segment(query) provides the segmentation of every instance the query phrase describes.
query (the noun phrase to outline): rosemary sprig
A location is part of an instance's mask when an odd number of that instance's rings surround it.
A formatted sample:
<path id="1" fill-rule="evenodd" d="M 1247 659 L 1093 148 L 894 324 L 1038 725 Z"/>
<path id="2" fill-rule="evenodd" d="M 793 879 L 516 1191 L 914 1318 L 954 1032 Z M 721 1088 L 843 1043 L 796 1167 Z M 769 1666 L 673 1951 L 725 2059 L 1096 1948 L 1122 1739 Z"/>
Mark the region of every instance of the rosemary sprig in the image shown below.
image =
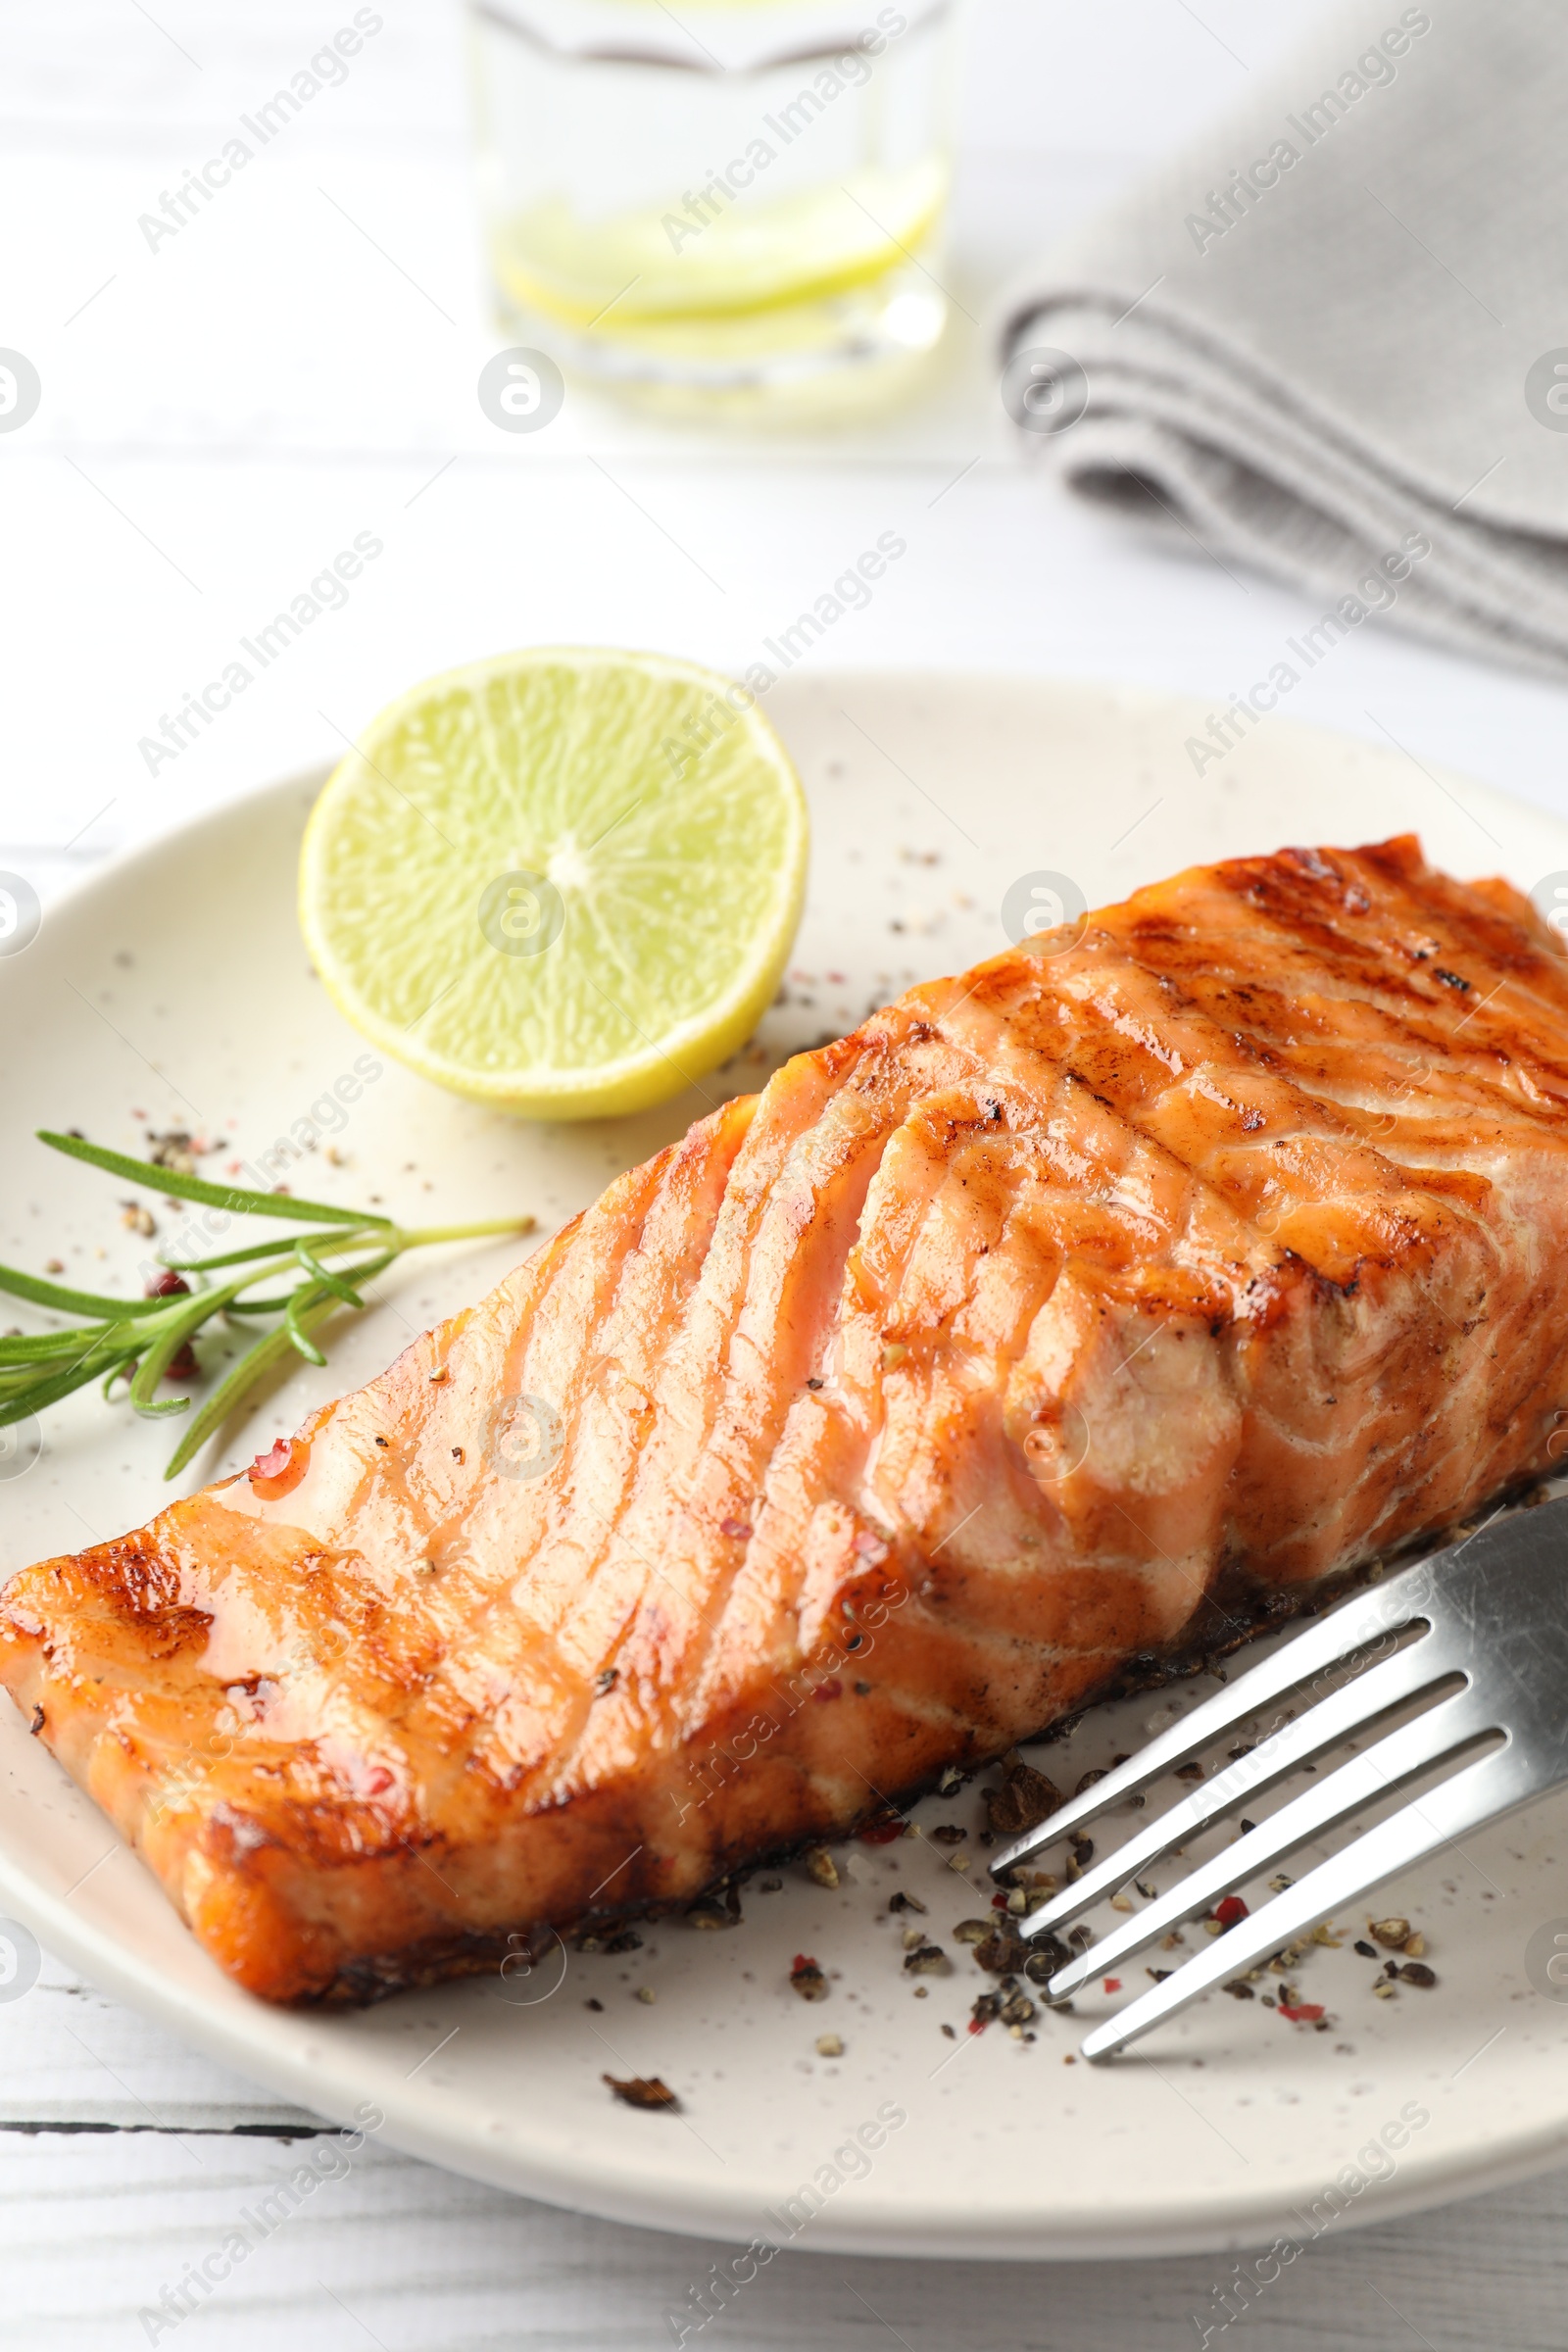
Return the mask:
<path id="1" fill-rule="evenodd" d="M 193 1361 L 190 1343 L 214 1319 L 280 1315 L 280 1324 L 254 1342 L 192 1418 L 165 1472 L 176 1477 L 205 1440 L 272 1369 L 294 1352 L 318 1365 L 327 1361 L 316 1335 L 335 1311 L 364 1309 L 364 1288 L 406 1250 L 441 1243 L 529 1231 L 532 1217 L 414 1229 L 401 1227 L 382 1214 L 212 1183 L 51 1131 L 38 1131 L 41 1143 L 132 1183 L 225 1210 L 307 1224 L 310 1230 L 201 1258 L 168 1260 L 170 1289 L 143 1298 L 117 1298 L 45 1281 L 0 1264 L 0 1290 L 55 1313 L 82 1318 L 68 1328 L 0 1340 L 0 1428 L 37 1413 L 95 1379 L 102 1382 L 106 1398 L 117 1380 L 126 1382 L 129 1402 L 140 1415 L 162 1417 L 187 1412 L 191 1396 L 159 1397 L 159 1383 L 172 1372 L 184 1379 Z M 285 1285 L 257 1298 L 244 1296 L 264 1282 Z M 336 1270 L 323 1261 L 339 1255 L 346 1261 Z M 216 1284 L 208 1277 L 240 1268 Z"/>
<path id="2" fill-rule="evenodd" d="M 185 1198 L 236 1213 L 252 1213 L 297 1222 L 301 1216 L 319 1218 L 334 1225 L 388 1226 L 393 1221 L 372 1211 L 350 1210 L 341 1206 L 301 1200 L 292 1196 L 213 1184 L 196 1176 L 169 1169 L 91 1144 L 82 1138 L 40 1129 L 37 1139 L 56 1150 L 136 1183 L 152 1182 L 164 1196 Z"/>

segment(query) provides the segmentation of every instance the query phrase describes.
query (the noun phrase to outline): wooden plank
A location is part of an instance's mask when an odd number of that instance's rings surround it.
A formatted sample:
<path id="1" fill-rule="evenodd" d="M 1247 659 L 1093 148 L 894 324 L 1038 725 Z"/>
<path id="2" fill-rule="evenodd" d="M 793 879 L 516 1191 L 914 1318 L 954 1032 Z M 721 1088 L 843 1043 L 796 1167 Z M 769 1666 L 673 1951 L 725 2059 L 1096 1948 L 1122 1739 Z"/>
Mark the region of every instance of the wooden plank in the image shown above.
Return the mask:
<path id="1" fill-rule="evenodd" d="M 314 2126 L 317 2119 L 221 2068 L 135 2012 L 108 1998 L 45 1952 L 36 1983 L 21 1998 L 0 1998 L 0 2127 L 70 2123 L 164 2130 L 182 2128 L 206 2132 Z"/>
<path id="2" fill-rule="evenodd" d="M 564 2214 L 437 2172 L 370 2143 L 283 2213 L 279 2199 L 308 2150 L 227 2139 L 24 2137 L 0 2131 L 0 2242 L 8 2315 L 31 2352 L 169 2341 L 177 2328 L 158 2300 L 240 2231 L 254 2249 L 205 2295 L 185 2289 L 197 2325 L 187 2341 L 220 2343 L 226 2352 L 330 2352 L 375 2344 L 387 2352 L 587 2352 L 674 2344 L 671 2322 L 730 2250 Z M 933 2263 L 780 2254 L 685 2343 L 732 2352 L 1066 2352 L 1067 2346 L 1153 2352 L 1198 2345 L 1230 2266 L 1209 2256 L 1113 2266 Z M 1208 2342 L 1254 2352 L 1469 2352 L 1493 2342 L 1516 2352 L 1562 2352 L 1561 2257 L 1568 2179 L 1561 2178 L 1388 2228 L 1322 2239 L 1255 2299 L 1246 2320 Z"/>

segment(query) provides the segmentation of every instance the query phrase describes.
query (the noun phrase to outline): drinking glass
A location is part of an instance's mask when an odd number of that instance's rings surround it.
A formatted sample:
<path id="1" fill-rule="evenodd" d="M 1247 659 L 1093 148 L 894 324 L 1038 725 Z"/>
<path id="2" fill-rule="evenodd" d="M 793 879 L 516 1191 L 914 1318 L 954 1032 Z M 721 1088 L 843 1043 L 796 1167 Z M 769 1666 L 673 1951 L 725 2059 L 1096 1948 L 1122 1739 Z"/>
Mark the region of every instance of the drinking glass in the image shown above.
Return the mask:
<path id="1" fill-rule="evenodd" d="M 908 381 L 942 338 L 949 305 L 939 280 L 951 168 L 951 124 L 960 0 L 469 0 L 482 206 L 503 330 L 538 342 L 568 367 L 667 409 L 727 412 L 739 417 L 839 411 L 880 401 Z"/>

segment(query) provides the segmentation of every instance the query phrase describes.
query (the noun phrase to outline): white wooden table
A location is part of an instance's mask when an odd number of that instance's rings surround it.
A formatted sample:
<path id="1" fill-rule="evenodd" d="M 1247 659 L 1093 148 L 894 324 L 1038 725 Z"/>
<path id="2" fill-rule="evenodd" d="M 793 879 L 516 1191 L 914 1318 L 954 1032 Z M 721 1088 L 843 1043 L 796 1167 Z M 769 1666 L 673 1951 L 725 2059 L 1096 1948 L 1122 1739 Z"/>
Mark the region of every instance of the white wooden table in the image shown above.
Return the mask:
<path id="1" fill-rule="evenodd" d="M 1297 599 L 1200 561 L 1177 564 L 1063 506 L 1008 446 L 984 337 L 962 318 L 943 376 L 917 408 L 870 431 L 768 447 L 658 433 L 576 396 L 538 443 L 504 441 L 478 413 L 473 378 L 491 351 L 470 201 L 458 27 L 450 0 L 385 0 L 383 29 L 242 181 L 154 253 L 136 221 L 323 43 L 350 8 L 261 0 L 0 0 L 5 252 L 0 344 L 26 352 L 45 382 L 35 419 L 0 443 L 0 640 L 7 653 L 0 865 L 28 873 L 46 898 L 84 865 L 249 784 L 317 760 L 409 679 L 506 642 L 580 639 L 663 646 L 735 668 L 885 528 L 905 534 L 909 556 L 813 656 L 825 665 L 947 665 L 1099 673 L 1230 697 L 1305 616 Z M 236 2213 L 291 2170 L 309 2121 L 222 2073 L 49 1962 L 25 1998 L 0 2002 L 0 2324 L 38 2352 L 167 2340 L 173 2327 L 141 2319 Z M 718 2249 L 567 2216 L 470 2184 L 370 2145 L 184 2325 L 193 2343 L 331 2348 L 655 2346 Z M 1311 13 L 1310 0 L 1129 0 L 1088 11 L 1054 0 L 978 0 L 953 289 L 972 315 L 1034 245 L 1232 93 Z M 1210 2257 L 1105 2268 L 903 2263 L 786 2257 L 708 2335 L 718 2345 L 1154 2351 L 1196 2343 L 1228 2266 Z M 1302 2346 L 1561 2348 L 1568 2184 L 1561 2181 L 1316 2244 L 1236 2330 L 1258 2352 Z M 1563 694 L 1457 661 L 1371 626 L 1335 651 L 1294 697 L 1292 716 L 1377 733 L 1568 812 Z M 363 529 L 384 539 L 383 561 L 196 745 L 150 777 L 137 742 Z"/>

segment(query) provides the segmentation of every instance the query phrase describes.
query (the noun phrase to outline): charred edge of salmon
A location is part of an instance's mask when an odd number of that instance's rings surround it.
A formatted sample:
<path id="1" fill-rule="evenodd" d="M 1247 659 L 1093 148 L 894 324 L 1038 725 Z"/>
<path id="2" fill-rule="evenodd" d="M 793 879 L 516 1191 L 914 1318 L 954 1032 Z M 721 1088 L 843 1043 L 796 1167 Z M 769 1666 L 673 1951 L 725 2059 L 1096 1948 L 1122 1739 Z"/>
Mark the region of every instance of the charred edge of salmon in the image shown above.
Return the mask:
<path id="1" fill-rule="evenodd" d="M 956 1768 L 971 1779 L 1016 1747 L 1055 1743 L 1069 1738 L 1095 1707 L 1216 1671 L 1223 1660 L 1285 1625 L 1313 1618 L 1392 1570 L 1446 1548 L 1487 1516 L 1523 1505 L 1549 1482 L 1536 1472 L 1504 1489 L 1446 1530 L 1420 1534 L 1401 1546 L 1336 1572 L 1312 1585 L 1287 1590 L 1263 1586 L 1238 1561 L 1200 1604 L 1176 1645 L 1135 1654 L 1114 1670 L 1089 1697 L 1034 1732 L 976 1757 L 954 1758 L 862 1809 L 843 1831 L 812 1835 L 761 1852 L 740 1850 L 696 1893 L 634 1907 L 589 1909 L 568 1923 L 522 1922 L 481 1933 L 466 1932 L 357 1960 L 344 1968 L 327 1987 L 290 2003 L 296 2007 L 368 2006 L 401 1992 L 490 1972 L 522 1951 L 533 1966 L 551 1966 L 547 1955 L 554 1940 L 565 1951 L 584 1934 L 609 1935 L 626 1927 L 683 1915 L 696 1903 L 743 1885 L 758 1872 L 786 1866 L 823 1843 L 843 1842 L 891 1808 L 903 1812 L 936 1788 L 945 1771 Z"/>

